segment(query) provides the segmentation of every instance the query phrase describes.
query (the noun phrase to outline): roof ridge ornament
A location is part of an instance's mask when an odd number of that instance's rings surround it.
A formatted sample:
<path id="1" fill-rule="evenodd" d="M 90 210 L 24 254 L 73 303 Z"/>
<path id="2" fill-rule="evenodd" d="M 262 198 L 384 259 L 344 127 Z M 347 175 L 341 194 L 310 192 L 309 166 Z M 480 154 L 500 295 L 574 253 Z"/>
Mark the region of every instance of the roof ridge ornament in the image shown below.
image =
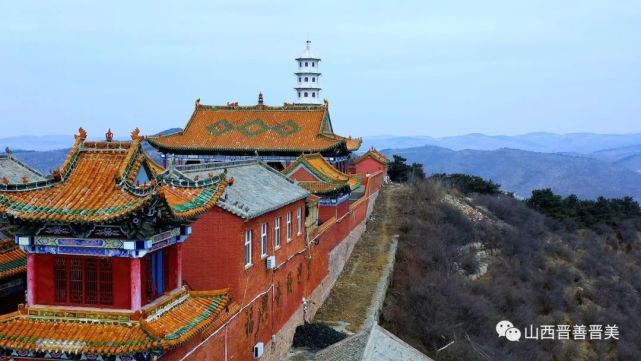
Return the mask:
<path id="1" fill-rule="evenodd" d="M 110 128 L 109 128 L 106 134 L 105 133 L 106 141 L 108 142 L 112 142 L 113 140 L 113 135 L 114 135 Z"/>
<path id="2" fill-rule="evenodd" d="M 78 134 L 74 137 L 78 140 L 82 141 L 86 140 L 87 136 L 87 133 L 81 126 L 78 130 Z"/>
<path id="3" fill-rule="evenodd" d="M 56 168 L 51 171 L 51 174 L 54 180 L 56 181 L 60 181 L 62 178 L 62 174 L 60 170 L 60 168 Z"/>
<path id="4" fill-rule="evenodd" d="M 145 137 L 140 135 L 140 130 L 137 126 L 131 133 L 131 139 L 134 141 L 143 141 Z"/>

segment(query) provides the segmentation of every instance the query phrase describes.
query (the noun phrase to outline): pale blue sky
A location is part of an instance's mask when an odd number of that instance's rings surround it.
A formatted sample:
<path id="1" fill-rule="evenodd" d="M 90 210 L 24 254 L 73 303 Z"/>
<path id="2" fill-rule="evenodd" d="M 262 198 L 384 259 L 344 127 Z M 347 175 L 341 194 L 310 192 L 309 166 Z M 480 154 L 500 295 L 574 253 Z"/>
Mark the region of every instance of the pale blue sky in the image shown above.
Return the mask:
<path id="1" fill-rule="evenodd" d="M 205 104 L 222 104 L 230 100 L 253 105 L 261 89 L 269 105 L 293 100 L 295 57 L 302 52 L 308 32 L 315 52 L 322 56 L 324 96 L 329 100 L 335 129 L 348 136 L 384 134 L 445 136 L 476 132 L 492 134 L 516 134 L 536 131 L 629 133 L 641 131 L 641 1 L 637 0 L 405 1 L 158 1 L 157 2 L 113 1 L 5 1 L 0 4 L 0 137 L 28 134 L 69 134 L 82 125 L 93 135 L 102 135 L 109 126 L 120 136 L 137 125 L 147 134 L 184 125 L 193 110 L 193 102 L 199 96 Z"/>

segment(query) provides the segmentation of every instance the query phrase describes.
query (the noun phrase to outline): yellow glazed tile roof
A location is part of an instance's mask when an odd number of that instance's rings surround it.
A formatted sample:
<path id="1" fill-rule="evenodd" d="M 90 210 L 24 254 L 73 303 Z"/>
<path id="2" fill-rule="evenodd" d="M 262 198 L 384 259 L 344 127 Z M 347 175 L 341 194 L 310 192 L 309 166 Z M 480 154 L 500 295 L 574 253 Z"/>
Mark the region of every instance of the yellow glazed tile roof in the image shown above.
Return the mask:
<path id="1" fill-rule="evenodd" d="M 137 312 L 126 312 L 62 308 L 22 307 L 16 312 L 0 316 L 0 348 L 37 352 L 50 352 L 74 354 L 124 355 L 129 355 L 141 352 L 163 352 L 174 348 L 206 330 L 217 328 L 239 309 L 238 305 L 232 302 L 227 290 L 200 292 L 190 292 L 182 289 L 169 296 L 159 304 L 148 306 Z"/>
<path id="2" fill-rule="evenodd" d="M 0 240 L 0 281 L 6 278 L 15 276 L 15 275 L 26 272 L 26 256 L 23 251 L 19 249 L 13 240 Z"/>
<path id="3" fill-rule="evenodd" d="M 232 104 L 225 106 L 205 106 L 198 102 L 190 120 L 182 132 L 148 138 L 149 142 L 162 150 L 179 152 L 236 151 L 303 152 L 319 152 L 342 147 L 350 151 L 357 150 L 363 140 L 343 137 L 332 133 L 327 104 L 320 106 L 305 106 L 288 104 L 282 107 L 256 106 L 239 106 Z"/>
<path id="4" fill-rule="evenodd" d="M 313 193 L 320 194 L 338 190 L 345 186 L 349 186 L 350 191 L 360 187 L 362 179 L 360 175 L 347 174 L 342 172 L 337 169 L 330 163 L 319 153 L 313 154 L 305 154 L 300 156 L 286 168 L 281 172 L 290 177 L 299 167 L 303 167 L 317 179 L 317 181 L 299 181 L 299 185 Z"/>
<path id="5" fill-rule="evenodd" d="M 142 139 L 136 130 L 132 135 L 132 141 L 124 142 L 109 141 L 97 142 L 85 142 L 86 134 L 81 128 L 80 134 L 76 136 L 76 141 L 62 167 L 53 173 L 55 180 L 49 182 L 44 187 L 41 183 L 27 184 L 19 190 L 0 185 L 0 212 L 12 217 L 27 220 L 54 221 L 72 223 L 89 223 L 113 221 L 126 216 L 139 209 L 157 197 L 164 199 L 173 216 L 180 219 L 192 217 L 205 212 L 214 205 L 223 192 L 227 184 L 224 178 L 214 179 L 194 185 L 184 186 L 166 183 L 153 172 L 160 171 L 159 165 L 150 164 L 140 145 Z M 154 179 L 148 184 L 136 184 L 136 178 L 143 165 L 152 172 Z"/>
<path id="6" fill-rule="evenodd" d="M 353 160 L 353 163 L 357 163 L 364 159 L 368 157 L 370 157 L 383 164 L 385 164 L 389 163 L 389 160 L 384 154 L 373 148 L 372 148 L 366 152 Z"/>

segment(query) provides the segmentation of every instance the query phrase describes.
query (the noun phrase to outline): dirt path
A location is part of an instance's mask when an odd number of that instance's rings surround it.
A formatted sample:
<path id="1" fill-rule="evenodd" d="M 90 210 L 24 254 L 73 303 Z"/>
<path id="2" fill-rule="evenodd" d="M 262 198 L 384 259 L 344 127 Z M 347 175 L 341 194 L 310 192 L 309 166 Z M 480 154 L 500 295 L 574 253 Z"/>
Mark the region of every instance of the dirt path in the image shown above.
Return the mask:
<path id="1" fill-rule="evenodd" d="M 367 230 L 355 246 L 351 256 L 331 291 L 329 296 L 315 316 L 314 321 L 328 324 L 340 330 L 345 330 L 351 333 L 358 332 L 367 320 L 368 315 L 372 316 L 371 306 L 375 302 L 382 302 L 385 296 L 384 292 L 380 292 L 381 277 L 385 277 L 390 265 L 390 251 L 394 251 L 393 242 L 394 235 L 398 233 L 398 226 L 395 215 L 400 214 L 397 210 L 398 204 L 395 199 L 403 193 L 404 187 L 397 185 L 388 185 L 383 188 L 378 198 L 372 215 L 367 224 Z"/>

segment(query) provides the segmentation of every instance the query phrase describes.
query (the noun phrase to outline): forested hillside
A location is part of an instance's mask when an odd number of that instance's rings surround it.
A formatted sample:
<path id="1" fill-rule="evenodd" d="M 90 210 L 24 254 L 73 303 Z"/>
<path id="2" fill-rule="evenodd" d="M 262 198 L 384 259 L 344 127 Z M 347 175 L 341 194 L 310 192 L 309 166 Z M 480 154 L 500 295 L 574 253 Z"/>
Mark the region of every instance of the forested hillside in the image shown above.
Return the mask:
<path id="1" fill-rule="evenodd" d="M 412 163 L 423 164 L 425 172 L 429 174 L 442 173 L 458 173 L 471 174 L 500 183 L 504 190 L 513 192 L 520 197 L 527 197 L 534 189 L 552 188 L 555 192 L 567 196 L 574 193 L 583 198 L 595 199 L 599 196 L 619 198 L 625 196 L 631 196 L 637 200 L 641 200 L 641 174 L 623 167 L 585 155 L 542 153 L 512 149 L 502 149 L 490 151 L 472 150 L 453 151 L 449 149 L 431 146 L 413 148 L 386 150 L 382 151 L 390 158 L 394 155 L 402 156 Z"/>
<path id="2" fill-rule="evenodd" d="M 398 219 L 402 224 L 395 270 L 381 318 L 381 325 L 437 360 L 641 360 L 641 246 L 641 212 L 638 204 L 630 199 L 583 201 L 575 197 L 562 198 L 548 190 L 540 190 L 525 202 L 495 191 L 495 184 L 478 188 L 477 179 L 463 187 L 465 176 L 441 176 L 409 185 L 398 199 L 403 210 Z M 617 325 L 620 332 L 619 340 L 541 340 L 523 339 L 516 343 L 498 337 L 495 327 L 500 320 L 509 320 L 521 330 L 530 325 Z M 475 189 L 489 189 L 488 194 L 472 193 Z"/>

